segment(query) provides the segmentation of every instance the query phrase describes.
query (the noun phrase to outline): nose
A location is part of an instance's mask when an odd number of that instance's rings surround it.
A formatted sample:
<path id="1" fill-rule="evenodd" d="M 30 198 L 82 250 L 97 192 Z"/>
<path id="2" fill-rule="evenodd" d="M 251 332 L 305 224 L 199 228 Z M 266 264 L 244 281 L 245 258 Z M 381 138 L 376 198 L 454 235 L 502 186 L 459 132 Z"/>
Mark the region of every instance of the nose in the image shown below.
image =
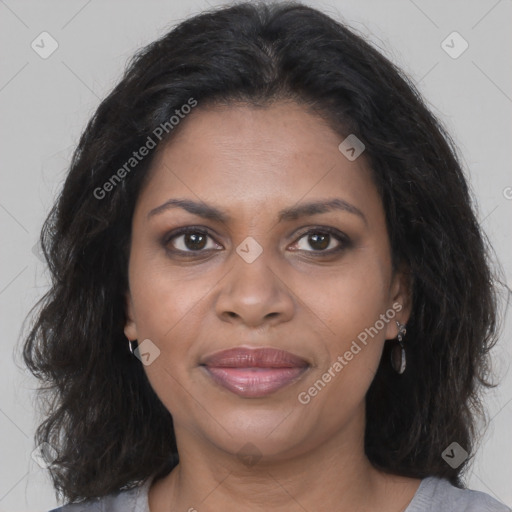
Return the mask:
<path id="1" fill-rule="evenodd" d="M 221 282 L 222 286 L 217 298 L 215 306 L 218 317 L 224 321 L 240 323 L 250 327 L 264 327 L 266 323 L 273 325 L 290 320 L 293 316 L 296 305 L 292 291 L 286 285 L 276 271 L 271 268 L 270 262 L 265 256 L 265 250 L 255 261 L 248 263 L 234 253 L 234 265 Z"/>

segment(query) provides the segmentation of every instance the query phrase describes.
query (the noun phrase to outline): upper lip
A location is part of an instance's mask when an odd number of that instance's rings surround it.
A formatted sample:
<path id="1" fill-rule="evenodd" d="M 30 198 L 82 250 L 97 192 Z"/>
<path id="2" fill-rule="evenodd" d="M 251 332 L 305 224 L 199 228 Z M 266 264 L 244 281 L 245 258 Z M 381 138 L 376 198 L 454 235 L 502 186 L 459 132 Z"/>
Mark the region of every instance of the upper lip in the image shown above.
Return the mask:
<path id="1" fill-rule="evenodd" d="M 205 366 L 241 368 L 257 367 L 262 368 L 282 368 L 305 367 L 309 365 L 306 360 L 296 355 L 286 351 L 267 347 L 263 348 L 257 348 L 237 347 L 235 348 L 219 351 L 205 357 L 200 363 Z"/>

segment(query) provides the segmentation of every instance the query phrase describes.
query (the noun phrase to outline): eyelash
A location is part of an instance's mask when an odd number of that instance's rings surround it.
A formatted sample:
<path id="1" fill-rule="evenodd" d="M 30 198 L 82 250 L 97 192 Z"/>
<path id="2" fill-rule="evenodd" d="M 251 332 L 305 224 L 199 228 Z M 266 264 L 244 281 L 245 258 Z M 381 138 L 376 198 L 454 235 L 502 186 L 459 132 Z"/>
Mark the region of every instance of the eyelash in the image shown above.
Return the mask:
<path id="1" fill-rule="evenodd" d="M 330 256 L 340 252 L 346 249 L 351 245 L 351 241 L 348 236 L 336 229 L 329 227 L 324 227 L 319 226 L 310 228 L 306 231 L 301 233 L 295 241 L 294 245 L 307 235 L 314 234 L 326 234 L 335 238 L 339 244 L 337 248 L 326 250 L 313 250 L 309 251 L 300 249 L 296 249 L 297 252 L 305 252 L 311 254 L 315 257 Z M 199 255 L 212 251 L 216 251 L 219 249 L 202 249 L 194 251 L 192 250 L 171 249 L 168 247 L 171 241 L 181 236 L 188 234 L 198 234 L 207 236 L 211 239 L 215 239 L 209 230 L 202 227 L 188 226 L 169 233 L 164 237 L 163 244 L 170 253 L 180 256 L 188 256 Z"/>

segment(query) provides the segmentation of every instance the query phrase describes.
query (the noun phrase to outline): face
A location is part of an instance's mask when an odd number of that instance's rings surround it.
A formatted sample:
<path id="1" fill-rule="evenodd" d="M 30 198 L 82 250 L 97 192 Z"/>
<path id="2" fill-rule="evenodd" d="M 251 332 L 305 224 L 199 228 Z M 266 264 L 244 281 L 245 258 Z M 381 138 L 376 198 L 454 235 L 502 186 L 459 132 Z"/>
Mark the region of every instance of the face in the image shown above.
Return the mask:
<path id="1" fill-rule="evenodd" d="M 184 120 L 176 137 L 156 155 L 148 182 L 140 194 L 133 217 L 125 334 L 130 339 L 137 339 L 146 358 L 145 371 L 155 392 L 173 417 L 179 450 L 184 438 L 234 455 L 249 443 L 259 453 L 270 458 L 288 457 L 320 446 L 330 439 L 359 440 L 364 426 L 364 398 L 378 366 L 385 340 L 397 337 L 396 319 L 405 324 L 408 313 L 407 289 L 403 276 L 393 270 L 383 207 L 363 155 L 351 162 L 337 148 L 343 139 L 322 120 L 295 103 L 280 102 L 265 108 L 237 106 L 197 109 Z"/>

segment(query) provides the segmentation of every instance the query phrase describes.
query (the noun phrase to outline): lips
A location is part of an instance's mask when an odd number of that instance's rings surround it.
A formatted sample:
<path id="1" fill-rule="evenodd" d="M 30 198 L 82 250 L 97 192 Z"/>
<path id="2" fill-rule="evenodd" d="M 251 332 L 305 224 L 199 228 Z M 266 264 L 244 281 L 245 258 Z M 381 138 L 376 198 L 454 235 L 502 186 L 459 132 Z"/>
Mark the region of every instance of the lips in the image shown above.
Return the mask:
<path id="1" fill-rule="evenodd" d="M 207 366 L 239 368 L 255 367 L 256 368 L 284 368 L 303 367 L 308 366 L 308 362 L 304 359 L 289 352 L 284 351 L 271 348 L 263 348 L 253 349 L 240 347 L 238 348 L 230 349 L 215 353 L 204 358 L 203 364 Z"/>
<path id="2" fill-rule="evenodd" d="M 262 348 L 254 349 L 242 347 L 226 350 L 206 356 L 202 361 L 201 365 L 209 376 L 218 384 L 228 390 L 240 396 L 250 398 L 262 397 L 273 393 L 299 379 L 309 367 L 309 363 L 304 359 L 292 353 L 271 348 Z"/>

